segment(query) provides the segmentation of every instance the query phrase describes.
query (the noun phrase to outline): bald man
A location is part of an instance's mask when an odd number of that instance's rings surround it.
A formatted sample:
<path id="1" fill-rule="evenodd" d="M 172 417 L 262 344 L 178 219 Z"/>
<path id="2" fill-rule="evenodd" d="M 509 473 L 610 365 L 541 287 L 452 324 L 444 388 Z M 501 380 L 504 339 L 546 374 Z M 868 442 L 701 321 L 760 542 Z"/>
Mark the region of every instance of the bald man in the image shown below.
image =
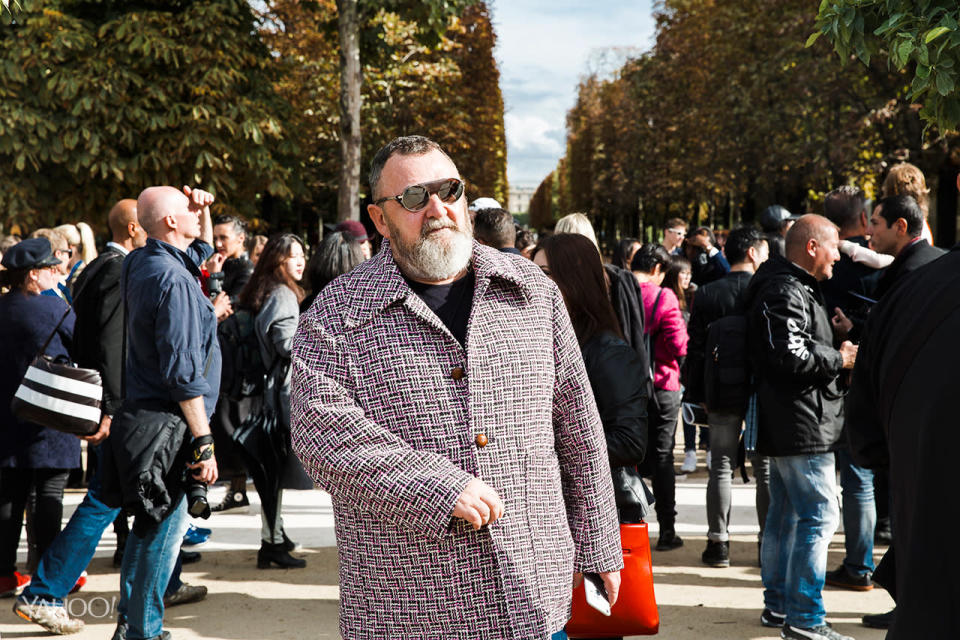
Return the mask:
<path id="1" fill-rule="evenodd" d="M 112 236 L 104 251 L 83 270 L 76 283 L 74 309 L 77 315 L 73 355 L 80 366 L 99 370 L 103 383 L 102 415 L 99 432 L 84 438 L 92 461 L 98 458 L 101 443 L 108 437 L 113 416 L 120 409 L 121 399 L 123 312 L 120 281 L 123 260 L 128 253 L 146 244 L 147 234 L 137 221 L 137 200 L 125 199 L 116 203 L 107 216 Z M 95 466 L 86 495 L 66 526 L 42 557 L 30 583 L 14 604 L 14 612 L 22 618 L 36 623 L 54 634 L 75 633 L 83 628 L 83 622 L 68 615 L 63 603 L 70 590 L 86 581 L 81 576 L 92 558 L 103 532 L 118 516 L 120 509 L 107 506 L 102 501 L 98 471 Z M 183 594 L 188 593 L 199 599 L 206 595 L 206 588 L 181 583 L 177 570 L 171 581 L 173 593 L 182 592 L 178 601 L 184 601 Z M 127 534 L 118 529 L 118 554 L 122 555 Z"/>
<path id="2" fill-rule="evenodd" d="M 209 206 L 214 196 L 201 190 L 151 187 L 141 193 L 136 205 L 139 222 L 148 235 L 144 247 L 131 253 L 124 261 L 121 288 L 126 304 L 126 334 L 125 399 L 113 422 L 101 469 L 105 504 L 132 509 L 136 518 L 127 542 L 121 572 L 121 594 L 114 640 L 162 640 L 170 636 L 162 627 L 164 608 L 162 595 L 174 569 L 181 540 L 188 524 L 186 485 L 199 486 L 217 481 L 217 469 L 209 426 L 219 390 L 220 362 L 214 307 L 199 286 L 200 266 L 213 252 Z M 190 513 L 200 516 L 207 503 L 194 497 L 190 501 Z M 190 460 L 188 473 L 181 465 Z"/>
<path id="3" fill-rule="evenodd" d="M 781 637 L 818 640 L 850 640 L 827 625 L 821 592 L 825 579 L 828 544 L 838 525 L 834 452 L 839 444 L 843 422 L 843 396 L 838 386 L 839 373 L 854 366 L 857 348 L 846 340 L 837 351 L 834 347 L 834 329 L 825 307 L 819 283 L 831 277 L 833 266 L 840 258 L 838 228 L 825 217 L 811 214 L 800 217 L 785 236 L 785 257 L 773 256 L 759 268 L 749 284 L 745 301 L 749 325 L 748 340 L 757 393 L 757 453 L 770 457 L 770 503 L 761 548 L 764 609 L 760 619 L 763 626 L 782 627 Z"/>

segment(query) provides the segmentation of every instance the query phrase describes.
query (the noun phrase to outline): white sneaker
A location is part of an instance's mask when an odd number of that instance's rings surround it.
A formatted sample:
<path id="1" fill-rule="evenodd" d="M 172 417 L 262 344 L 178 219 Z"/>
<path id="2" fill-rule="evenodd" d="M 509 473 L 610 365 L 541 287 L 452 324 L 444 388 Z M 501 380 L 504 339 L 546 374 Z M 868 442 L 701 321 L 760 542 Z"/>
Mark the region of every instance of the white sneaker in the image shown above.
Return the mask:
<path id="1" fill-rule="evenodd" d="M 711 452 L 709 449 L 706 454 L 706 467 L 708 472 L 711 467 Z"/>
<path id="2" fill-rule="evenodd" d="M 681 466 L 680 471 L 685 474 L 693 473 L 696 469 L 697 463 L 697 454 L 695 450 L 686 450 L 684 456 L 684 460 Z"/>

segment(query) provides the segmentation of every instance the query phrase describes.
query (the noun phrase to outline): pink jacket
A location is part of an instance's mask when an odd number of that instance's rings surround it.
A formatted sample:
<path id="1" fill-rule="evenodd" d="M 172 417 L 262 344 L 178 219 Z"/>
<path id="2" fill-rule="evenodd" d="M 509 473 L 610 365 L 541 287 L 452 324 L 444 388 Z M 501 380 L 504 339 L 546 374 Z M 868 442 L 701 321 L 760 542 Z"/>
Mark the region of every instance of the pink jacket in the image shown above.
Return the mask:
<path id="1" fill-rule="evenodd" d="M 680 382 L 678 358 L 684 357 L 687 352 L 688 334 L 676 296 L 671 290 L 659 287 L 651 283 L 641 283 L 645 318 L 645 332 L 653 335 L 654 366 L 654 388 L 662 390 L 679 391 L 681 387 Z M 655 301 L 660 290 L 662 293 L 655 317 L 651 317 Z"/>

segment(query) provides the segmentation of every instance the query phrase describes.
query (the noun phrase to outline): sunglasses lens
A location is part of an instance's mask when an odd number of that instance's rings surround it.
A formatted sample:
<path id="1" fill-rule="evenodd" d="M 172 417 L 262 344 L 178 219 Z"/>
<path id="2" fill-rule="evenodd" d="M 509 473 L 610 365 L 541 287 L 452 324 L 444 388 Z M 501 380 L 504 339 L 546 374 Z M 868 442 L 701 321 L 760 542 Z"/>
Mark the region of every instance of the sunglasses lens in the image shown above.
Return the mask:
<path id="1" fill-rule="evenodd" d="M 423 185 L 413 185 L 404 189 L 401 197 L 400 202 L 404 208 L 410 211 L 417 211 L 423 208 L 426 204 L 429 198 L 428 190 Z"/>
<path id="2" fill-rule="evenodd" d="M 459 199 L 463 192 L 463 184 L 461 181 L 454 179 L 450 179 L 442 184 L 437 191 L 437 194 L 441 201 L 449 204 Z"/>

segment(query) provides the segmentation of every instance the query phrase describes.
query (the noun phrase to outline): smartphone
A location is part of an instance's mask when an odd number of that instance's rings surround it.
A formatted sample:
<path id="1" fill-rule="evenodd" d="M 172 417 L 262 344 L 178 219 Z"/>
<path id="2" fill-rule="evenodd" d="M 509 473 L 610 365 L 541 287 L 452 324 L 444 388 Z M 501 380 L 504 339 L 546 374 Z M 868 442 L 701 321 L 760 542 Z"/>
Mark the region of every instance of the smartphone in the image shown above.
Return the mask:
<path id="1" fill-rule="evenodd" d="M 601 578 L 597 573 L 583 573 L 586 600 L 589 605 L 604 615 L 611 616 L 611 609 L 605 587 Z"/>

